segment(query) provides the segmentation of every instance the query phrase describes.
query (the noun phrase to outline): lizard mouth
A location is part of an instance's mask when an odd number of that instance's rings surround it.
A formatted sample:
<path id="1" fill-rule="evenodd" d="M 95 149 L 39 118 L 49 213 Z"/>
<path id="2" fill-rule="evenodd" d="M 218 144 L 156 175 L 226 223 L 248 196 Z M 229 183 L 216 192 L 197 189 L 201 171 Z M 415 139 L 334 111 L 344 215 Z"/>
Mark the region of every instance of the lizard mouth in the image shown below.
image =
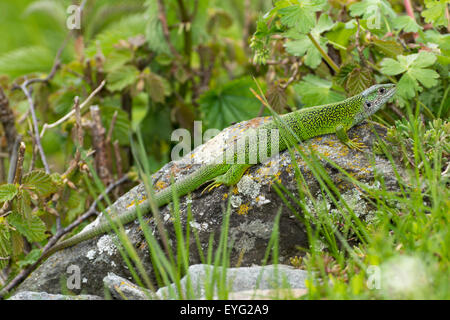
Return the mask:
<path id="1" fill-rule="evenodd" d="M 386 94 L 386 103 L 396 92 L 396 88 L 394 84 L 392 87 L 393 88 L 390 88 Z"/>

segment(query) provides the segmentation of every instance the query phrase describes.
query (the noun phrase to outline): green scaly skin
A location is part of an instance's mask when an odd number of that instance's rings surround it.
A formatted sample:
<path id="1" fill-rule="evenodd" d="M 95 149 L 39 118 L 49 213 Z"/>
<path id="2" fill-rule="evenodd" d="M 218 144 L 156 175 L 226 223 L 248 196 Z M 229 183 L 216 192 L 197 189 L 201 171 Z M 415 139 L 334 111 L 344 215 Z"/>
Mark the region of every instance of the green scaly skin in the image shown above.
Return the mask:
<path id="1" fill-rule="evenodd" d="M 360 150 L 366 146 L 348 138 L 347 131 L 352 127 L 370 116 L 380 109 L 394 94 L 396 89 L 392 83 L 373 86 L 359 94 L 341 102 L 320 106 L 306 108 L 281 116 L 283 123 L 289 127 L 301 141 L 325 134 L 336 133 L 341 142 L 351 148 Z M 253 165 L 249 164 L 249 144 L 247 143 L 232 155 L 236 161 L 237 156 L 245 153 L 246 162 L 242 164 L 231 164 L 216 162 L 202 166 L 197 170 L 169 187 L 156 193 L 154 199 L 158 207 L 170 203 L 172 200 L 173 188 L 178 196 L 183 196 L 195 190 L 209 181 L 210 185 L 205 190 L 210 190 L 222 184 L 230 186 L 238 183 L 245 171 Z M 111 227 L 109 221 L 103 221 L 97 226 L 76 235 L 55 245 L 45 254 L 48 256 L 57 251 L 74 245 L 110 231 Z M 133 221 L 138 217 L 136 208 L 113 218 L 113 222 L 124 225 Z M 278 145 L 278 151 L 287 149 L 286 142 L 292 133 L 286 130 L 280 130 Z M 276 129 L 277 125 L 273 120 L 259 127 L 256 131 L 259 140 L 261 129 Z M 150 210 L 150 204 L 147 200 L 138 205 L 142 214 L 148 214 Z M 267 155 L 271 152 L 270 138 L 267 138 L 268 144 L 262 147 L 267 149 L 262 151 Z M 258 152 L 258 164 L 260 161 L 259 157 L 260 152 Z M 268 131 L 263 131 L 266 136 Z"/>

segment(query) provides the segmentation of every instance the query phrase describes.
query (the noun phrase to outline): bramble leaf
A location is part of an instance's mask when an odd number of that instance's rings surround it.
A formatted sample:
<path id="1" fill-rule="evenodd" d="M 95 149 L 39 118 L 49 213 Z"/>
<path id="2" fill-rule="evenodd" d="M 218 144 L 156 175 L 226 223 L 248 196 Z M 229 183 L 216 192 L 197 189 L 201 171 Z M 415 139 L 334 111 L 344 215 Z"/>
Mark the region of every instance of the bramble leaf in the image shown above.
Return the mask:
<path id="1" fill-rule="evenodd" d="M 43 221 L 38 217 L 33 215 L 30 219 L 25 219 L 20 213 L 13 211 L 7 218 L 9 224 L 11 224 L 18 232 L 26 237 L 28 241 L 33 242 L 38 242 L 46 239 L 45 230 L 46 232 L 46 227 Z"/>
<path id="2" fill-rule="evenodd" d="M 44 197 L 48 196 L 53 193 L 57 191 L 57 188 L 53 182 L 52 177 L 41 170 L 35 170 L 23 176 L 22 183 L 25 189 L 29 189 L 37 193 L 39 196 Z"/>
<path id="3" fill-rule="evenodd" d="M 18 190 L 16 186 L 12 184 L 2 184 L 4 185 L 0 185 L 0 202 L 3 202 L 11 200 L 17 195 Z"/>
<path id="4" fill-rule="evenodd" d="M 139 70 L 138 70 L 133 66 L 125 66 L 115 69 L 107 75 L 107 84 L 108 90 L 113 91 L 120 91 L 128 86 L 132 85 L 138 78 L 139 74 Z"/>
<path id="5" fill-rule="evenodd" d="M 221 87 L 209 90 L 202 95 L 199 101 L 201 111 L 203 112 L 208 128 L 214 128 L 221 129 L 229 125 L 233 122 L 241 121 L 255 117 L 258 113 L 261 106 L 260 102 L 253 95 L 249 89 L 254 86 L 254 82 L 248 78 L 244 78 L 231 81 Z"/>
<path id="6" fill-rule="evenodd" d="M 405 32 L 417 32 L 423 28 L 415 22 L 411 17 L 407 15 L 402 15 L 404 16 L 399 16 L 393 19 L 393 24 L 395 29 L 399 30 L 403 30 Z"/>
<path id="7" fill-rule="evenodd" d="M 327 2 L 323 0 L 297 0 L 297 3 L 289 6 L 282 7 L 280 6 L 285 5 L 286 1 L 281 1 L 277 3 L 277 7 L 281 7 L 278 11 L 280 18 L 281 23 L 291 28 L 295 28 L 295 30 L 301 33 L 309 33 L 316 23 L 316 17 L 315 12 L 321 10 Z"/>
<path id="8" fill-rule="evenodd" d="M 434 27 L 442 26 L 446 26 L 448 23 L 446 16 L 447 5 L 449 1 L 447 0 L 442 1 L 436 0 L 425 0 L 425 5 L 427 9 L 423 10 L 421 14 L 424 18 L 426 23 L 432 23 Z"/>
<path id="9" fill-rule="evenodd" d="M 353 96 L 361 92 L 371 86 L 374 82 L 373 76 L 371 70 L 367 68 L 361 68 L 357 67 L 352 70 L 348 77 L 346 84 L 346 90 L 349 96 Z"/>
<path id="10" fill-rule="evenodd" d="M 294 85 L 293 87 L 296 92 L 300 97 L 303 104 L 307 107 L 326 104 L 341 101 L 346 98 L 345 96 L 331 89 L 332 85 L 331 81 L 326 80 L 310 74 L 307 74 L 299 83 Z"/>

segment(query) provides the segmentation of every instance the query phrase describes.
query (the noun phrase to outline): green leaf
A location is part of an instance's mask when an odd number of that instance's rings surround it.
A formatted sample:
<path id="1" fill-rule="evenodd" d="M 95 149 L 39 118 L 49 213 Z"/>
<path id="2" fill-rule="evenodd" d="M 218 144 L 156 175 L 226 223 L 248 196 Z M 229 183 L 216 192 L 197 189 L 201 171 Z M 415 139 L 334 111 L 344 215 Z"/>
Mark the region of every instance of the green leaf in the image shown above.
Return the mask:
<path id="1" fill-rule="evenodd" d="M 146 76 L 146 83 L 148 90 L 147 90 L 150 97 L 154 102 L 158 103 L 162 103 L 165 101 L 166 91 L 166 83 L 165 85 L 166 80 L 162 77 L 155 73 L 151 72 L 149 72 Z"/>
<path id="2" fill-rule="evenodd" d="M 120 91 L 127 87 L 131 85 L 137 80 L 139 75 L 139 71 L 133 66 L 124 66 L 121 68 L 116 69 L 107 75 L 107 84 L 108 90 L 113 91 Z"/>
<path id="3" fill-rule="evenodd" d="M 373 26 L 374 29 L 379 29 L 378 22 L 382 21 L 382 15 L 392 18 L 396 16 L 389 2 L 385 0 L 365 0 L 353 3 L 350 7 L 350 14 L 352 17 L 361 16 L 367 20 L 367 27 Z M 372 23 L 375 22 L 375 24 Z"/>
<path id="4" fill-rule="evenodd" d="M 440 1 L 438 0 L 425 0 L 425 5 L 427 9 L 423 10 L 421 14 L 425 19 L 425 22 L 432 23 L 434 27 L 442 26 L 446 26 L 448 23 L 447 19 L 445 15 L 446 15 L 447 6 L 449 1 L 447 0 Z"/>
<path id="5" fill-rule="evenodd" d="M 12 77 L 16 77 L 31 73 L 42 72 L 49 72 L 53 63 L 53 54 L 46 48 L 34 46 L 35 47 L 25 47 L 14 50 L 1 55 L 0 56 L 0 73 L 7 74 Z"/>
<path id="6" fill-rule="evenodd" d="M 257 115 L 261 107 L 260 103 L 249 90 L 252 86 L 256 91 L 253 80 L 246 78 L 230 81 L 221 87 L 210 90 L 204 93 L 199 100 L 200 108 L 204 116 L 207 127 L 221 129 L 230 125 L 231 123 L 253 118 Z"/>
<path id="7" fill-rule="evenodd" d="M 118 140 L 121 145 L 129 145 L 129 139 L 130 121 L 128 115 L 125 111 L 118 107 L 106 106 L 101 106 L 101 114 L 102 122 L 107 130 L 109 130 L 114 113 L 117 111 L 117 116 L 112 136 L 112 141 Z"/>
<path id="8" fill-rule="evenodd" d="M 0 202 L 3 202 L 11 200 L 17 195 L 18 190 L 16 186 L 12 184 L 2 184 L 4 185 L 0 185 Z"/>
<path id="9" fill-rule="evenodd" d="M 419 90 L 418 85 L 416 80 L 408 74 L 404 74 L 399 81 L 397 86 L 398 94 L 403 97 L 407 99 L 413 98 L 415 95 L 416 90 Z"/>
<path id="10" fill-rule="evenodd" d="M 397 61 L 386 57 L 381 63 L 382 68 L 381 69 L 382 73 L 389 75 L 397 75 L 403 73 L 397 87 L 399 96 L 406 100 L 414 97 L 416 93 L 422 91 L 422 89 L 419 83 L 428 88 L 435 86 L 438 82 L 436 81 L 439 75 L 435 70 L 425 68 L 432 66 L 436 61 L 436 56 L 432 53 L 423 51 L 417 54 L 412 54 L 405 56 L 401 55 L 397 56 Z"/>
<path id="11" fill-rule="evenodd" d="M 105 64 L 104 65 L 104 69 L 106 72 L 110 72 L 119 68 L 121 68 L 127 63 L 131 61 L 133 57 L 131 50 L 116 50 L 111 52 L 106 58 Z"/>
<path id="12" fill-rule="evenodd" d="M 301 33 L 306 33 L 310 32 L 312 28 L 316 25 L 316 17 L 315 12 L 320 10 L 326 5 L 326 1 L 320 0 L 303 0 L 298 2 L 295 4 L 280 8 L 278 11 L 280 18 L 281 23 L 291 28 L 295 28 L 295 30 Z M 287 3 L 284 1 L 280 1 L 275 5 L 278 7 Z"/>
<path id="13" fill-rule="evenodd" d="M 8 265 L 8 260 L 4 258 L 10 257 L 11 252 L 11 246 L 10 233 L 9 229 L 5 223 L 2 223 L 1 219 L 4 219 L 0 217 L 0 270 L 4 268 Z"/>
<path id="14" fill-rule="evenodd" d="M 417 68 L 413 68 L 408 71 L 408 74 L 412 77 L 416 79 L 423 85 L 428 88 L 430 88 L 436 85 L 437 84 L 437 80 L 435 79 L 439 78 L 439 74 L 433 70 L 429 69 Z"/>
<path id="15" fill-rule="evenodd" d="M 39 258 L 41 255 L 41 249 L 33 249 L 22 259 L 19 261 L 18 262 L 19 267 L 22 268 L 26 267 L 26 266 L 34 264 Z"/>
<path id="16" fill-rule="evenodd" d="M 417 32 L 422 29 L 422 27 L 416 23 L 414 19 L 407 15 L 402 15 L 404 16 L 399 16 L 393 19 L 393 24 L 395 29 L 399 30 L 403 30 L 405 32 Z"/>
<path id="17" fill-rule="evenodd" d="M 285 46 L 287 52 L 295 56 L 305 56 L 305 64 L 310 67 L 314 69 L 318 67 L 322 60 L 322 56 L 320 52 L 313 43 L 307 35 L 301 34 L 292 29 L 285 33 L 285 36 L 295 40 L 287 42 L 284 46 Z M 328 15 L 322 14 L 319 19 L 318 23 L 315 27 L 311 29 L 311 34 L 316 40 L 324 51 L 327 52 L 327 38 L 321 37 L 321 33 L 330 29 L 335 25 L 331 20 Z"/>
<path id="18" fill-rule="evenodd" d="M 353 96 L 361 92 L 371 86 L 374 82 L 373 76 L 371 70 L 367 68 L 354 68 L 348 77 L 346 84 L 346 89 L 349 96 Z"/>
<path id="19" fill-rule="evenodd" d="M 333 29 L 325 34 L 325 35 L 330 41 L 343 47 L 347 47 L 350 40 L 350 37 L 355 34 L 356 30 L 357 30 L 356 27 L 351 28 L 347 28 L 345 24 L 341 22 L 339 22 Z M 342 48 L 338 47 L 336 48 L 340 49 Z"/>
<path id="20" fill-rule="evenodd" d="M 418 68 L 424 68 L 433 65 L 436 61 L 436 57 L 433 53 L 429 52 L 425 52 L 423 51 L 416 55 L 415 57 L 412 63 L 411 62 L 411 67 Z"/>
<path id="21" fill-rule="evenodd" d="M 149 48 L 153 51 L 159 54 L 163 53 L 172 56 L 167 42 L 164 37 L 162 26 L 159 17 L 159 12 L 158 5 L 157 1 L 151 0 L 147 0 L 145 4 L 147 8 L 146 12 L 147 18 L 147 24 L 145 30 L 145 34 L 148 44 Z"/>
<path id="22" fill-rule="evenodd" d="M 33 215 L 30 219 L 26 219 L 19 213 L 13 211 L 7 218 L 8 223 L 12 225 L 18 232 L 26 237 L 28 241 L 33 242 L 38 242 L 46 239 L 46 227 L 43 221 L 38 217 Z"/>
<path id="23" fill-rule="evenodd" d="M 390 76 L 399 74 L 405 72 L 407 69 L 407 67 L 401 64 L 397 61 L 393 59 L 389 58 L 384 58 L 381 63 L 382 68 L 381 70 L 383 74 L 390 75 Z"/>
<path id="24" fill-rule="evenodd" d="M 402 54 L 403 52 L 403 48 L 398 42 L 391 40 L 382 40 L 375 38 L 371 42 L 375 48 L 376 49 L 381 52 L 388 56 L 393 57 L 397 57 L 397 56 Z"/>
<path id="25" fill-rule="evenodd" d="M 300 97 L 302 103 L 307 107 L 321 105 L 341 101 L 345 99 L 345 96 L 331 89 L 332 85 L 331 81 L 326 80 L 310 74 L 307 74 L 299 83 L 294 85 L 293 87 L 295 91 Z"/>
<path id="26" fill-rule="evenodd" d="M 25 189 L 30 189 L 38 194 L 39 196 L 44 197 L 48 196 L 53 193 L 57 191 L 57 188 L 53 182 L 51 176 L 47 174 L 41 170 L 35 170 L 23 176 L 22 183 Z"/>

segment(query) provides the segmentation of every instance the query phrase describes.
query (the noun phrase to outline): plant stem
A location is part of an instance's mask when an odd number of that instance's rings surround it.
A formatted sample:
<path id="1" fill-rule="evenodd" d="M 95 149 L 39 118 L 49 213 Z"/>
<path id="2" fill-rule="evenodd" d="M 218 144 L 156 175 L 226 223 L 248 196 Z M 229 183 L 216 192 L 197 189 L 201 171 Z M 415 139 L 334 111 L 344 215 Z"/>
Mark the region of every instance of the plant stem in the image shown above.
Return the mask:
<path id="1" fill-rule="evenodd" d="M 328 55 L 323 49 L 320 45 L 312 35 L 313 34 L 309 33 L 307 35 L 316 48 L 318 49 L 322 56 L 330 66 L 336 73 L 338 73 L 340 69 L 335 63 Z"/>

